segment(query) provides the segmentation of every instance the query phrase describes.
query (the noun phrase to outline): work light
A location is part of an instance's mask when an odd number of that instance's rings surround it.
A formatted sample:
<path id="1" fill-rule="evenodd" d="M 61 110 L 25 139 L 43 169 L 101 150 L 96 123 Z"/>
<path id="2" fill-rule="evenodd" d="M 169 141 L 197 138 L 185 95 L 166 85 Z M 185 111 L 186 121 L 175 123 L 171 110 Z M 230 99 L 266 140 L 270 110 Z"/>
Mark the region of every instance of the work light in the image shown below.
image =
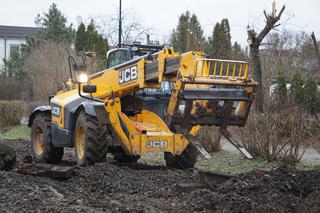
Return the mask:
<path id="1" fill-rule="evenodd" d="M 82 73 L 84 72 L 80 73 L 80 74 L 77 79 L 79 83 L 87 83 L 89 79 L 88 76 L 88 74 L 86 73 Z"/>

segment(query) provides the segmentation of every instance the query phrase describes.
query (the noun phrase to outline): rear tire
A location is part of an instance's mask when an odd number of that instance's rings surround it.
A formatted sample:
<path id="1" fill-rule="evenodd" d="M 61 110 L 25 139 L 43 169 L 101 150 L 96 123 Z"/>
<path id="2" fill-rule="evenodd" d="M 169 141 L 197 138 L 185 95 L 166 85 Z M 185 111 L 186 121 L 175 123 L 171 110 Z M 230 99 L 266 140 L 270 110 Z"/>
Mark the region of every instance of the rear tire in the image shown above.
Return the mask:
<path id="1" fill-rule="evenodd" d="M 75 144 L 75 153 L 77 164 L 80 166 L 87 166 L 92 165 L 98 162 L 102 162 L 106 161 L 106 157 L 108 149 L 108 144 L 112 141 L 111 132 L 106 125 L 102 125 L 97 119 L 96 117 L 87 114 L 83 111 L 81 111 L 78 116 L 75 131 L 75 136 L 74 140 Z"/>
<path id="2" fill-rule="evenodd" d="M 197 157 L 199 153 L 196 147 L 191 143 L 189 143 L 185 150 L 180 154 L 182 155 L 173 155 L 173 154 L 169 152 L 165 152 L 164 155 L 165 160 L 168 167 L 176 168 L 180 169 L 184 169 L 193 168 L 197 160 Z"/>
<path id="3" fill-rule="evenodd" d="M 32 143 L 32 152 L 34 161 L 38 163 L 47 163 L 56 164 L 61 162 L 63 155 L 64 151 L 64 147 L 54 147 L 52 143 L 51 126 L 51 119 L 50 114 L 38 113 L 33 120 L 31 137 Z"/>

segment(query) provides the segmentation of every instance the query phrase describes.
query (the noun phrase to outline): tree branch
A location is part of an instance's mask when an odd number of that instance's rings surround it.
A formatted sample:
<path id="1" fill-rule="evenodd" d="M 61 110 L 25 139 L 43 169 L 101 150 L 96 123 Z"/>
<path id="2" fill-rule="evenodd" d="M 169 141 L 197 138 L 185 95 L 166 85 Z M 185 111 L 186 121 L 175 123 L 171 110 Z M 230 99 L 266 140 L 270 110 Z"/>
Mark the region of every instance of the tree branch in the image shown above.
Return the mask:
<path id="1" fill-rule="evenodd" d="M 285 5 L 283 5 L 283 6 L 279 13 L 277 17 L 278 20 L 280 20 L 281 16 L 285 9 Z"/>
<path id="2" fill-rule="evenodd" d="M 277 16 L 276 17 L 268 16 L 267 17 L 266 24 L 262 31 L 259 34 L 256 39 L 257 45 L 260 45 L 262 41 L 265 37 L 274 27 L 277 21 L 278 22 L 280 20 L 281 16 L 285 9 L 285 5 L 284 5 Z M 266 16 L 266 13 L 265 14 Z"/>
<path id="3" fill-rule="evenodd" d="M 263 12 L 266 19 L 267 20 L 268 20 L 268 16 L 265 10 Z"/>
<path id="4" fill-rule="evenodd" d="M 282 24 L 277 24 L 272 27 L 275 28 L 281 25 Z"/>

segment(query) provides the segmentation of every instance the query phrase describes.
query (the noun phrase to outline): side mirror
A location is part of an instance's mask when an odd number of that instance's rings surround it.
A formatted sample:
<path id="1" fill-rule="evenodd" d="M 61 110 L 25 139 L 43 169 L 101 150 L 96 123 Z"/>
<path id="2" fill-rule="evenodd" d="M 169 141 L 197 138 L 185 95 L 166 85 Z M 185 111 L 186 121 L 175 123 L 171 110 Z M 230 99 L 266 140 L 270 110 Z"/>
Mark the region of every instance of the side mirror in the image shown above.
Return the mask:
<path id="1" fill-rule="evenodd" d="M 82 89 L 84 93 L 94 93 L 98 90 L 97 89 L 96 85 L 92 84 L 87 84 L 89 85 L 83 85 Z"/>
<path id="2" fill-rule="evenodd" d="M 88 58 L 93 59 L 97 58 L 96 57 L 96 52 L 86 52 L 82 54 Z"/>

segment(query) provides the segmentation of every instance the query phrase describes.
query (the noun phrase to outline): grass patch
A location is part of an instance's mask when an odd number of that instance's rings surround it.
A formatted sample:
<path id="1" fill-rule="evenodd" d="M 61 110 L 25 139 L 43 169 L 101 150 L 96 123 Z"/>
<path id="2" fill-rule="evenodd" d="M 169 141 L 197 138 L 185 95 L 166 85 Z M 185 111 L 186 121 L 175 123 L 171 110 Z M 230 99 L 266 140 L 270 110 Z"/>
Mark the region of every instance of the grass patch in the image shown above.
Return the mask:
<path id="1" fill-rule="evenodd" d="M 304 161 L 300 161 L 300 162 L 296 164 L 296 168 L 304 170 L 307 170 L 320 169 L 320 164 L 316 164 Z"/>
<path id="2" fill-rule="evenodd" d="M 207 160 L 200 157 L 196 165 L 197 168 L 206 171 L 218 172 L 232 174 L 242 174 L 250 171 L 254 169 L 271 170 L 277 168 L 285 163 L 279 161 L 275 162 L 269 162 L 259 159 L 248 160 L 241 155 L 236 153 L 232 153 L 227 151 L 220 151 L 212 154 L 212 160 Z M 305 170 L 320 169 L 320 164 L 313 164 L 305 161 L 301 161 L 294 166 L 299 169 Z"/>
<path id="3" fill-rule="evenodd" d="M 20 139 L 30 140 L 31 129 L 25 125 L 17 125 L 19 126 L 15 126 L 0 134 L 0 139 L 9 139 L 13 140 Z"/>
<path id="4" fill-rule="evenodd" d="M 229 152 L 225 151 L 220 151 L 212 154 L 212 159 L 208 160 L 199 155 L 198 161 L 195 166 L 198 170 L 217 172 L 221 173 L 236 174 L 246 173 L 247 172 L 254 169 L 265 169 L 269 170 L 277 167 L 280 165 L 277 163 L 268 163 L 264 161 L 260 160 L 251 160 L 245 159 L 242 155 Z M 138 161 L 142 163 L 161 165 L 165 165 L 165 161 L 163 155 L 164 154 L 157 154 L 147 153 Z"/>
<path id="5" fill-rule="evenodd" d="M 225 151 L 220 151 L 212 154 L 212 159 L 208 160 L 200 156 L 198 161 L 195 166 L 198 169 L 204 171 L 208 171 L 229 174 L 243 174 L 255 169 L 271 170 L 278 167 L 283 164 L 280 162 L 274 162 L 270 163 L 262 160 L 257 159 L 249 160 L 243 157 L 242 155 Z M 139 160 L 140 163 L 144 163 L 158 165 L 165 165 L 165 161 L 162 153 L 157 154 L 147 153 Z M 319 169 L 320 165 L 313 164 L 305 162 L 300 162 L 295 166 L 299 169 Z"/>
<path id="6" fill-rule="evenodd" d="M 139 163 L 143 163 L 157 165 L 165 165 L 164 154 L 162 153 L 146 153 L 139 159 Z"/>
<path id="7" fill-rule="evenodd" d="M 230 174 L 242 174 L 254 169 L 262 169 L 269 170 L 277 167 L 280 165 L 277 163 L 269 163 L 265 161 L 257 159 L 249 160 L 243 157 L 242 155 L 225 151 L 220 151 L 213 154 L 212 153 L 212 158 L 211 160 L 207 160 L 203 158 L 200 156 L 200 160 L 196 163 L 196 167 L 202 170 L 208 171 L 225 173 Z"/>

